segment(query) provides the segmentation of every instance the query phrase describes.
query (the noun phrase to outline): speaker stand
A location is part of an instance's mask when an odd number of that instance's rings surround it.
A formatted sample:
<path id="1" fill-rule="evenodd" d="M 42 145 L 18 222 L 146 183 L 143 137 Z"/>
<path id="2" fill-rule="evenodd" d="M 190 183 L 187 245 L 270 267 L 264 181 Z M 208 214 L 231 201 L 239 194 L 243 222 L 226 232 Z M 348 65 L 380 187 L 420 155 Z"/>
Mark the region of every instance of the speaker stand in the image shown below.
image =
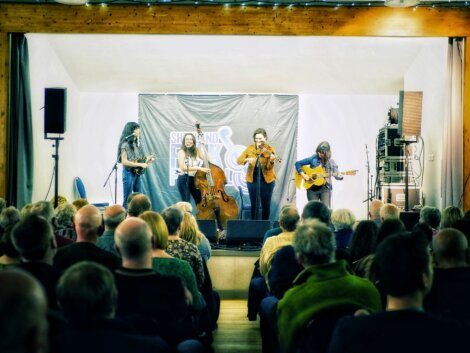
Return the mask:
<path id="1" fill-rule="evenodd" d="M 117 204 L 117 168 L 118 162 L 116 161 L 113 166 L 103 186 L 103 188 L 104 188 L 110 179 L 111 176 L 114 171 L 114 204 Z"/>
<path id="2" fill-rule="evenodd" d="M 60 137 L 50 137 L 46 132 L 45 134 L 45 139 L 51 140 L 55 141 L 53 145 L 54 148 L 55 146 L 55 152 L 52 156 L 54 159 L 54 210 L 58 205 L 58 191 L 59 169 L 59 146 L 60 140 L 62 140 L 65 138 L 58 136 Z"/>

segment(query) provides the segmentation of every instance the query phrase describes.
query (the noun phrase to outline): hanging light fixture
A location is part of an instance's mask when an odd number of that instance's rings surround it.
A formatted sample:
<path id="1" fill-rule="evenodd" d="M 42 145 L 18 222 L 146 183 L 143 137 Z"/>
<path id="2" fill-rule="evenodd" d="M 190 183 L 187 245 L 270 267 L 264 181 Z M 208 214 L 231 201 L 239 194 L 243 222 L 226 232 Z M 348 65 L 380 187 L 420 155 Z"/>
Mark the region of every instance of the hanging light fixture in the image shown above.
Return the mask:
<path id="1" fill-rule="evenodd" d="M 67 5 L 84 5 L 86 4 L 88 0 L 54 0 L 58 3 L 64 4 Z"/>
<path id="2" fill-rule="evenodd" d="M 384 0 L 384 5 L 390 7 L 412 7 L 418 5 L 420 2 L 420 0 Z"/>

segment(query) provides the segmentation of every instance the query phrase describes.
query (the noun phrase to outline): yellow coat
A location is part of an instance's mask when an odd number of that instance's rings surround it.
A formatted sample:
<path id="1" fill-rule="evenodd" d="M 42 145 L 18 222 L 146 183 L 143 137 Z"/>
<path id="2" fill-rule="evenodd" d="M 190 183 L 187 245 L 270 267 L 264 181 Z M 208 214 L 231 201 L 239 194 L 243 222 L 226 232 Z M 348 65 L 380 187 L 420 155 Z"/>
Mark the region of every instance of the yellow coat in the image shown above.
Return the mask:
<path id="1" fill-rule="evenodd" d="M 274 167 L 274 161 L 270 161 L 270 154 L 275 154 L 274 148 L 270 146 L 265 146 L 265 151 L 260 157 L 260 163 L 264 179 L 268 184 L 273 182 L 276 178 Z M 258 154 L 258 150 L 254 144 L 248 146 L 242 154 L 237 158 L 237 164 L 243 165 L 246 158 L 257 158 Z M 254 182 L 254 175 L 255 162 L 250 163 L 246 174 L 246 181 L 252 183 Z"/>

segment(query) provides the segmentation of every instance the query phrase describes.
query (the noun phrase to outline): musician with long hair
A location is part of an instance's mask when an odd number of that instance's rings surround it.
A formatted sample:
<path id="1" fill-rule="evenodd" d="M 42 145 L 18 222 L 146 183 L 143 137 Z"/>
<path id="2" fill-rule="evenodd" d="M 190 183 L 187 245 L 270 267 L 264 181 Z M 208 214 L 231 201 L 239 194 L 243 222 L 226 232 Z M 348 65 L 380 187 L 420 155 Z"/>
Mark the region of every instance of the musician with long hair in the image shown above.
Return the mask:
<path id="1" fill-rule="evenodd" d="M 202 200 L 201 192 L 195 187 L 195 175 L 199 170 L 206 173 L 211 171 L 207 168 L 203 167 L 203 158 L 201 151 L 197 148 L 195 135 L 191 133 L 186 133 L 183 137 L 182 143 L 177 155 L 178 161 L 178 174 L 177 185 L 182 201 L 190 202 L 190 197 L 192 196 L 196 205 Z"/>
<path id="2" fill-rule="evenodd" d="M 141 168 L 146 169 L 148 165 L 146 162 L 139 162 L 139 160 L 145 159 L 145 157 L 139 142 L 140 132 L 140 127 L 138 123 L 132 122 L 127 122 L 123 130 L 119 141 L 117 155 L 117 161 L 123 165 L 122 177 L 123 185 L 123 207 L 127 209 L 127 200 L 129 195 L 133 192 L 142 192 L 141 175 L 135 172 L 135 168 Z"/>
<path id="3" fill-rule="evenodd" d="M 246 179 L 251 205 L 251 215 L 252 219 L 256 219 L 257 210 L 259 207 L 258 198 L 261 205 L 263 220 L 268 220 L 270 215 L 270 207 L 272 195 L 274 189 L 276 176 L 274 169 L 275 160 L 277 159 L 274 148 L 267 144 L 267 134 L 264 129 L 259 128 L 254 131 L 253 136 L 254 144 L 249 145 L 237 159 L 237 163 L 241 165 L 248 164 Z"/>
<path id="4" fill-rule="evenodd" d="M 325 173 L 334 174 L 338 172 L 338 166 L 335 161 L 331 157 L 332 155 L 330 145 L 327 141 L 322 141 L 316 148 L 315 154 L 307 158 L 300 160 L 295 163 L 295 168 L 305 181 L 311 181 L 311 177 L 301 169 L 303 166 L 308 165 L 311 169 L 321 167 Z M 307 191 L 307 200 L 317 200 L 322 202 L 329 208 L 331 204 L 331 194 L 332 188 L 331 181 L 331 177 L 328 177 L 325 184 L 320 186 L 312 185 Z M 341 180 L 344 178 L 339 175 L 333 175 L 337 180 Z"/>

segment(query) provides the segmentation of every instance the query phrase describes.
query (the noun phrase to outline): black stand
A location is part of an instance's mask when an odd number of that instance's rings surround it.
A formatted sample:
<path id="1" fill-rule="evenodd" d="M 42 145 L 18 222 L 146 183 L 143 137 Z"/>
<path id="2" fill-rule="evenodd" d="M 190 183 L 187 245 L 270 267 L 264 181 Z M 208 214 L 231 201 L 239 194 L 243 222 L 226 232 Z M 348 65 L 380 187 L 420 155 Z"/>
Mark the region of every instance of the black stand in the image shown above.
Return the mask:
<path id="1" fill-rule="evenodd" d="M 188 154 L 187 158 L 185 162 L 186 166 L 186 186 L 185 195 L 186 199 L 185 201 L 190 203 L 191 202 L 190 199 L 189 180 L 190 176 L 189 175 L 189 164 L 191 156 Z"/>
<path id="2" fill-rule="evenodd" d="M 373 183 L 372 185 L 373 176 L 370 172 L 370 166 L 368 149 L 366 143 L 365 147 L 366 151 L 366 158 L 367 178 L 367 199 L 362 202 L 367 202 L 367 216 L 369 220 L 370 218 L 370 202 L 373 198 L 373 189 L 372 191 Z"/>
<path id="3" fill-rule="evenodd" d="M 114 171 L 115 180 L 114 180 L 115 182 L 114 187 L 115 185 L 114 192 L 114 204 L 117 204 L 117 166 L 118 162 L 116 161 L 113 166 L 104 184 L 103 185 L 104 188 L 108 182 L 109 181 L 112 174 Z"/>
<path id="4" fill-rule="evenodd" d="M 59 142 L 65 138 L 61 137 L 49 137 L 46 132 L 45 135 L 45 139 L 52 140 L 56 141 L 53 145 L 54 148 L 55 146 L 55 152 L 52 156 L 54 159 L 54 177 L 55 175 L 54 184 L 54 210 L 58 205 L 58 191 L 59 169 Z"/>

